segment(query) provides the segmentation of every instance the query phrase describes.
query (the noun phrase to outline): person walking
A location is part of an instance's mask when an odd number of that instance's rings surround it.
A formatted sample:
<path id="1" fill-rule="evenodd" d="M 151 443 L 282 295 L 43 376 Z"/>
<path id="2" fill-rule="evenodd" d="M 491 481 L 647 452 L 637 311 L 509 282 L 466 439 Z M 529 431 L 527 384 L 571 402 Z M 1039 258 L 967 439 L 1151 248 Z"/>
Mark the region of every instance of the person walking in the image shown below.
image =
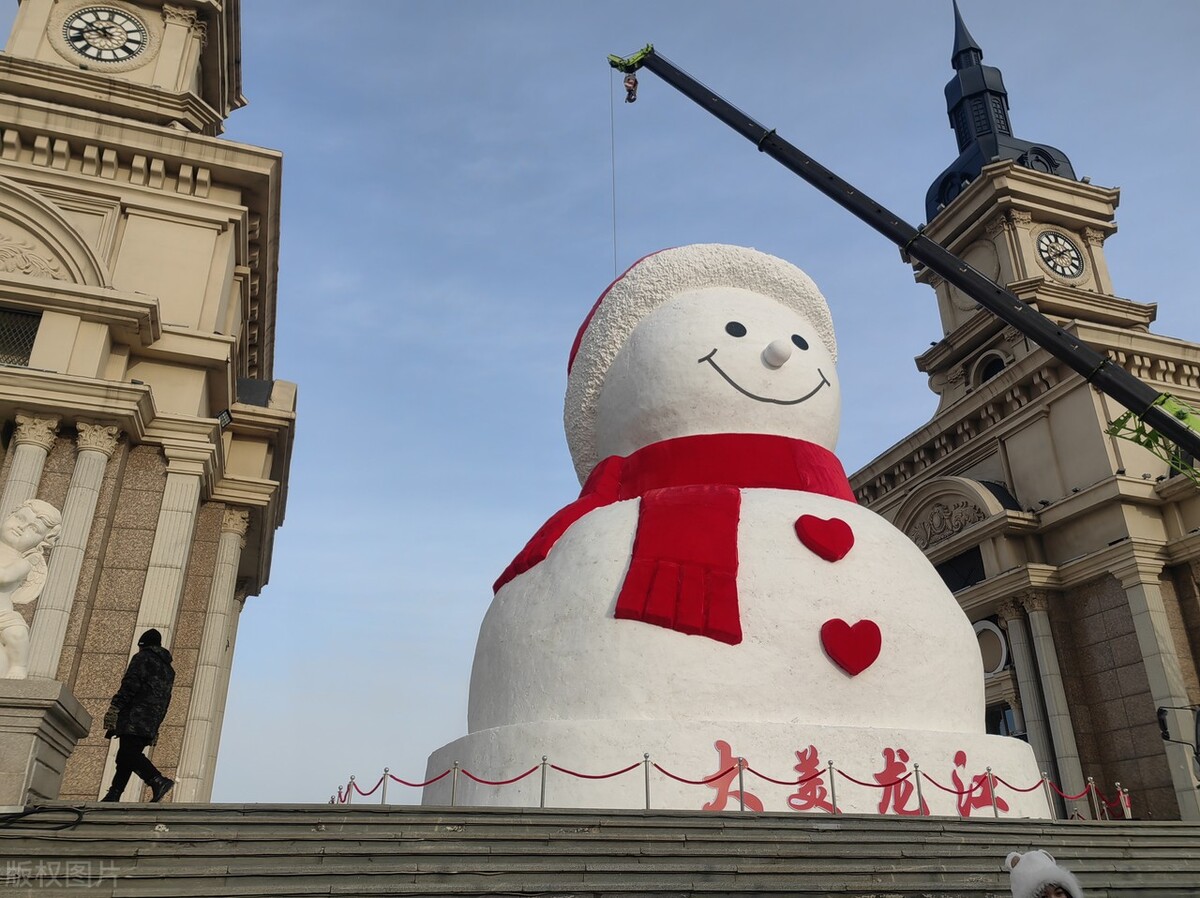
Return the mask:
<path id="1" fill-rule="evenodd" d="M 174 781 L 164 776 L 143 753 L 146 746 L 155 744 L 160 726 L 169 706 L 175 676 L 169 651 L 163 647 L 161 633 L 156 629 L 147 629 L 138 640 L 139 650 L 130 661 L 118 691 L 113 697 L 104 719 L 105 737 L 119 739 L 115 772 L 109 789 L 101 801 L 118 802 L 132 774 L 136 773 L 152 790 L 151 802 L 159 802 L 174 786 Z"/>

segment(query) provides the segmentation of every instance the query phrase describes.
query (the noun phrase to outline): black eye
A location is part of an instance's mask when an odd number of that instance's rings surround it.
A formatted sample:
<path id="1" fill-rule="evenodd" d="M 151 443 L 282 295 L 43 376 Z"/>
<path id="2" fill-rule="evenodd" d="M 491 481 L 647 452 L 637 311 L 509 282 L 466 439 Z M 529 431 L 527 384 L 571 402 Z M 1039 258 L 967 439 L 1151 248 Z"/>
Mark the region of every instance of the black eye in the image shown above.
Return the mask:
<path id="1" fill-rule="evenodd" d="M 809 346 L 808 342 L 801 336 L 793 333 L 791 339 L 795 346 L 801 350 L 807 350 Z"/>
<path id="2" fill-rule="evenodd" d="M 746 327 L 739 322 L 735 321 L 731 321 L 726 324 L 725 330 L 729 335 L 740 338 L 746 335 L 747 331 Z"/>

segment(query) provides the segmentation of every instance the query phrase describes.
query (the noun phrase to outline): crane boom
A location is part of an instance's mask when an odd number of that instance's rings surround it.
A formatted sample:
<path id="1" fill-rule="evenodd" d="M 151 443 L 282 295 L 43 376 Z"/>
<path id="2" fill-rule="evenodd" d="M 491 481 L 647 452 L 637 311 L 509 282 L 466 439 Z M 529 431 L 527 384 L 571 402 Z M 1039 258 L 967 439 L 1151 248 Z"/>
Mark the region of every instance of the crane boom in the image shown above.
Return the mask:
<path id="1" fill-rule="evenodd" d="M 980 272 L 886 208 L 765 127 L 667 60 L 649 45 L 629 58 L 609 56 L 610 66 L 627 74 L 647 69 L 756 145 L 759 151 L 769 155 L 897 245 L 908 258 L 916 260 L 1075 370 L 1088 382 L 1120 403 L 1149 428 L 1151 433 L 1141 430 L 1138 441 L 1155 451 L 1156 435 L 1163 435 L 1194 458 L 1200 458 L 1200 415 L 1169 394 L 1161 393 L 1063 329 L 1011 292 Z M 1157 452 L 1182 471 L 1190 468 L 1159 447 Z"/>

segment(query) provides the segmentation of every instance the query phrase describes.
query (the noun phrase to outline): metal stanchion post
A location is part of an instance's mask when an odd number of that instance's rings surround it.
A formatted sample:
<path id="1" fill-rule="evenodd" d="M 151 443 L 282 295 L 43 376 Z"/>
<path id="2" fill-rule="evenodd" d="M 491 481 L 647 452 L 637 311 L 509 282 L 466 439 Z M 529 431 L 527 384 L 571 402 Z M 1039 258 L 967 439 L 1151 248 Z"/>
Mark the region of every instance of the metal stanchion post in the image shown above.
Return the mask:
<path id="1" fill-rule="evenodd" d="M 924 805 L 921 783 L 921 774 L 919 764 L 914 762 L 913 767 L 913 777 L 915 781 L 919 812 L 923 817 L 925 814 L 925 803 Z"/>
<path id="2" fill-rule="evenodd" d="M 456 806 L 457 790 L 459 767 L 459 761 L 455 760 L 453 763 L 452 772 L 451 795 L 451 805 L 452 807 Z"/>
<path id="3" fill-rule="evenodd" d="M 1098 799 L 1093 777 L 1089 776 L 1087 779 L 1087 790 L 1090 796 L 1094 814 L 1094 819 L 1100 822 L 1101 818 Z"/>
<path id="4" fill-rule="evenodd" d="M 994 817 L 998 818 L 999 815 L 995 787 L 995 779 L 992 772 L 992 769 L 989 765 L 986 769 L 986 774 L 989 787 L 990 798 Z"/>
<path id="5" fill-rule="evenodd" d="M 541 774 L 540 797 L 539 808 L 545 808 L 547 767 L 547 756 L 543 755 L 541 759 Z"/>
<path id="6" fill-rule="evenodd" d="M 827 764 L 829 779 L 829 784 L 831 803 L 835 815 L 840 813 L 837 803 L 836 792 L 836 785 L 835 768 L 833 762 L 829 761 Z"/>
<path id="7" fill-rule="evenodd" d="M 390 777 L 390 768 L 386 767 L 383 770 L 382 786 L 380 804 L 383 805 L 387 805 L 387 797 L 388 781 Z"/>
<path id="8" fill-rule="evenodd" d="M 650 789 L 650 757 L 648 753 L 644 753 L 644 759 L 643 763 L 644 769 L 645 793 L 645 809 L 649 810 L 651 806 Z"/>
<path id="9" fill-rule="evenodd" d="M 1052 819 L 1057 819 L 1057 815 L 1056 808 L 1050 788 L 1048 775 L 1046 771 L 1041 771 L 1041 781 L 1046 798 L 1049 812 Z"/>
<path id="10" fill-rule="evenodd" d="M 348 804 L 352 803 L 353 794 L 355 786 L 355 776 L 351 775 L 349 779 L 349 783 L 347 787 L 346 796 L 346 803 Z"/>
<path id="11" fill-rule="evenodd" d="M 738 771 L 737 776 L 738 780 L 739 810 L 745 812 L 744 789 L 744 777 L 745 759 L 740 756 L 737 758 L 738 766 Z"/>
<path id="12" fill-rule="evenodd" d="M 1123 813 L 1126 820 L 1133 820 L 1132 815 L 1131 802 L 1128 789 L 1121 789 L 1120 799 Z"/>

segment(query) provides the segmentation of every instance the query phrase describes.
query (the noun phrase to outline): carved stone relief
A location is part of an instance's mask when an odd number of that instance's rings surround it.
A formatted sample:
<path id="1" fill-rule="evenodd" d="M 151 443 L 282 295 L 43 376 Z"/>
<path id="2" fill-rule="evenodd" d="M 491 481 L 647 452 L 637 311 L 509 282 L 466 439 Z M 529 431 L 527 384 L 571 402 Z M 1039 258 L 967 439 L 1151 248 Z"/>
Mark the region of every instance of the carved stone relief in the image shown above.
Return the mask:
<path id="1" fill-rule="evenodd" d="M 950 504 L 937 502 L 930 506 L 925 519 L 911 526 L 907 535 L 922 550 L 950 538 L 975 523 L 984 520 L 987 516 L 983 510 L 969 500 L 963 499 Z"/>
<path id="2" fill-rule="evenodd" d="M 41 279 L 65 280 L 67 276 L 63 273 L 61 265 L 57 260 L 42 252 L 31 243 L 8 234 L 0 233 L 0 271 L 19 274 Z"/>

